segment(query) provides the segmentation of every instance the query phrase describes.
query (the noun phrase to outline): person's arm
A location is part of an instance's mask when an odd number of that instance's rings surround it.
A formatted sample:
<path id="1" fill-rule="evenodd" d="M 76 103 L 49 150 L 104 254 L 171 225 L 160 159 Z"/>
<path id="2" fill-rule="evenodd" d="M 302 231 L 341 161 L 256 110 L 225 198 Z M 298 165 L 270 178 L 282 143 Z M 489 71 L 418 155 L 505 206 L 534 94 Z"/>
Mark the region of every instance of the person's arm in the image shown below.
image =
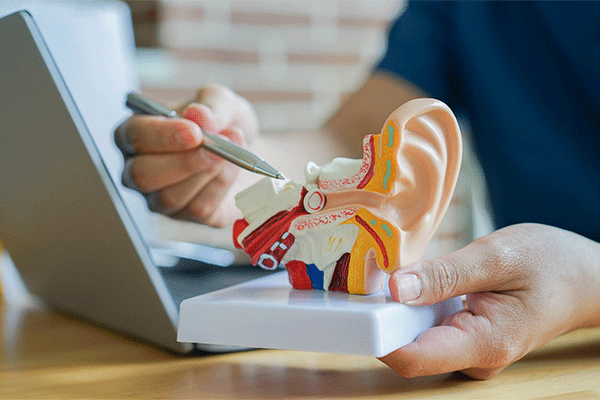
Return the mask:
<path id="1" fill-rule="evenodd" d="M 427 97 L 427 94 L 409 82 L 383 71 L 375 71 L 365 83 L 363 87 L 349 97 L 342 107 L 338 109 L 326 123 L 324 129 L 332 135 L 339 143 L 348 145 L 347 153 L 356 158 L 362 158 L 362 138 L 367 134 L 379 133 L 385 121 L 392 112 L 401 105 L 413 99 Z"/>
<path id="2" fill-rule="evenodd" d="M 378 133 L 388 115 L 403 103 L 420 95 L 414 87 L 384 73 L 374 73 L 360 90 L 347 100 L 321 131 L 313 132 L 294 132 L 278 135 L 260 135 L 257 118 L 252 107 L 247 101 L 230 90 L 220 86 L 212 86 L 199 90 L 194 101 L 180 110 L 186 119 L 171 119 L 149 116 L 133 116 L 118 127 L 114 139 L 126 158 L 123 181 L 126 186 L 137 190 L 144 195 L 151 210 L 176 218 L 216 226 L 225 226 L 241 216 L 234 204 L 234 195 L 262 177 L 245 171 L 198 147 L 202 140 L 202 130 L 222 134 L 238 144 L 248 147 L 290 178 L 303 181 L 304 165 L 310 160 L 322 165 L 337 156 L 362 158 L 362 138 L 369 133 Z"/>

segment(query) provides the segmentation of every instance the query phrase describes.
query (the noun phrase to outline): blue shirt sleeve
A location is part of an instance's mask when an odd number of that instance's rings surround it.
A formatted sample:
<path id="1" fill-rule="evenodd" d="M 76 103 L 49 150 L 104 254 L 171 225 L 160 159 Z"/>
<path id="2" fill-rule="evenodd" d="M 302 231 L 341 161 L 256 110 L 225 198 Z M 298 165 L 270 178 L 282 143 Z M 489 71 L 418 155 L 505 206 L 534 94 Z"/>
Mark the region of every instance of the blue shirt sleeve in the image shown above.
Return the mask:
<path id="1" fill-rule="evenodd" d="M 385 54 L 376 67 L 376 70 L 389 72 L 411 82 L 432 96 L 446 102 L 451 106 L 455 100 L 452 91 L 452 84 L 454 74 L 452 36 L 452 26 L 450 17 L 452 10 L 452 2 L 436 2 L 414 1 L 409 3 L 407 9 L 393 24 L 389 32 L 387 49 Z"/>

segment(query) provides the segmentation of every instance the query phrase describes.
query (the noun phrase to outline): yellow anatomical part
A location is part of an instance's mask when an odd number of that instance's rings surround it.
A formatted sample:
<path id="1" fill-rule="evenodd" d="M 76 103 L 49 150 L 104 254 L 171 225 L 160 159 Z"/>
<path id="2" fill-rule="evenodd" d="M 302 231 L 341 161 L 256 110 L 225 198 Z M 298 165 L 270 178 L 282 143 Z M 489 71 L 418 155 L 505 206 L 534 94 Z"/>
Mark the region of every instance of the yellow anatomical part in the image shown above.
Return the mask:
<path id="1" fill-rule="evenodd" d="M 397 178 L 399 166 L 397 158 L 400 147 L 400 137 L 397 133 L 398 129 L 391 120 L 380 135 L 373 135 L 374 146 L 373 147 L 373 159 L 374 167 L 373 176 L 363 189 L 365 190 L 384 194 L 389 192 Z"/>
<path id="2" fill-rule="evenodd" d="M 368 278 L 368 258 L 374 256 L 378 268 L 389 273 L 396 267 L 396 261 L 398 257 L 399 245 L 399 230 L 393 225 L 388 223 L 384 220 L 377 217 L 365 208 L 361 208 L 353 217 L 341 224 L 353 224 L 359 227 L 359 233 L 355 243 L 352 249 L 348 270 L 348 293 L 363 294 L 369 293 L 365 285 L 365 278 Z"/>

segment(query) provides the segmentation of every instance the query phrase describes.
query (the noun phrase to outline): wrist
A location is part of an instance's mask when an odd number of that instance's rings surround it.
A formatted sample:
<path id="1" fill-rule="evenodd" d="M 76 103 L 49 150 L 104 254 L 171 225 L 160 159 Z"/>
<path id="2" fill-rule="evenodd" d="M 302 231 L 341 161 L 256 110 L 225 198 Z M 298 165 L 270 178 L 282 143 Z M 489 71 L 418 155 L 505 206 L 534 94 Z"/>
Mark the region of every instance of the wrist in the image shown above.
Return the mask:
<path id="1" fill-rule="evenodd" d="M 575 325 L 575 329 L 600 326 L 600 243 L 594 242 L 588 239 L 583 238 L 588 244 L 583 251 L 573 257 L 583 260 L 581 264 L 579 279 L 579 284 L 574 289 L 575 293 L 581 293 L 581 301 L 576 310 L 577 319 Z"/>

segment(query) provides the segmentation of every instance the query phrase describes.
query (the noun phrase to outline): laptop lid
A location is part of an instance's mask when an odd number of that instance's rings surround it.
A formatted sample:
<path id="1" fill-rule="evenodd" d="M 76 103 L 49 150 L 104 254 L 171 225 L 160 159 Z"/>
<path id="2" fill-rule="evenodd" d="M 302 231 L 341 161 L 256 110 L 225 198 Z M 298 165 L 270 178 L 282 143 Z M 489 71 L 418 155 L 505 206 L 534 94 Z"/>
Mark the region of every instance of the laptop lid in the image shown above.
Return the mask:
<path id="1" fill-rule="evenodd" d="M 193 349 L 191 344 L 176 342 L 177 309 L 157 268 L 152 264 L 147 247 L 126 208 L 32 17 L 26 12 L 17 12 L 0 20 L 0 235 L 28 289 L 54 306 L 177 351 L 185 352 Z"/>
<path id="2" fill-rule="evenodd" d="M 128 92 L 139 90 L 140 86 L 136 65 L 136 54 L 130 8 L 122 2 L 100 0 L 91 2 L 51 0 L 1 0 L 0 5 L 0 18 L 24 9 L 31 14 L 74 101 L 114 181 L 118 183 L 123 167 L 123 158 L 116 146 L 110 133 L 131 114 L 123 100 Z M 157 231 L 151 221 L 152 215 L 149 211 L 142 196 L 117 183 L 117 189 L 146 243 L 153 240 Z"/>

